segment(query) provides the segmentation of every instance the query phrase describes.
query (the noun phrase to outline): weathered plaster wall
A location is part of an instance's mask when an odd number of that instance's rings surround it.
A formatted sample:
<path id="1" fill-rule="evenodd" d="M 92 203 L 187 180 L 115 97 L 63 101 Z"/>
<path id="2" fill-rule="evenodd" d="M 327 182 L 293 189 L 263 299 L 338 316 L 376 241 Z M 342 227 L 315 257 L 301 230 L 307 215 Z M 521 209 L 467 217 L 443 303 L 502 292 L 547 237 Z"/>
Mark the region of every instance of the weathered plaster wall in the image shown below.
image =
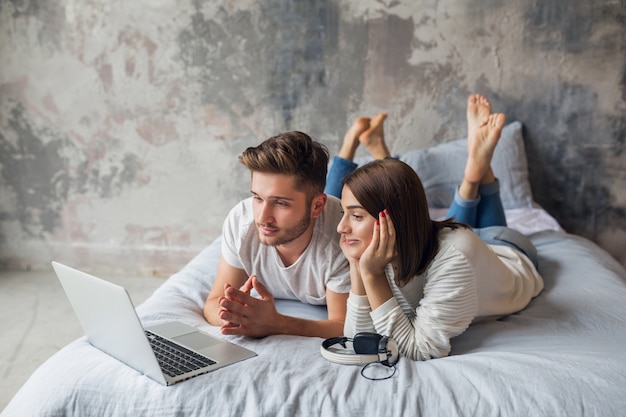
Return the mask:
<path id="1" fill-rule="evenodd" d="M 278 132 L 293 129 L 307 131 L 335 151 L 348 125 L 358 115 L 389 111 L 387 134 L 393 152 L 426 147 L 464 135 L 464 107 L 467 94 L 477 91 L 491 97 L 494 109 L 524 123 L 534 196 L 569 231 L 594 239 L 626 265 L 626 152 L 626 3 L 622 0 L 605 1 L 569 0 L 539 2 L 528 0 L 415 1 L 337 0 L 288 1 L 112 0 L 0 0 L 0 264 L 7 268 L 46 268 L 53 257 L 90 270 L 166 274 L 175 271 L 220 233 L 221 223 L 229 208 L 249 192 L 249 174 L 236 163 L 239 152 Z"/>

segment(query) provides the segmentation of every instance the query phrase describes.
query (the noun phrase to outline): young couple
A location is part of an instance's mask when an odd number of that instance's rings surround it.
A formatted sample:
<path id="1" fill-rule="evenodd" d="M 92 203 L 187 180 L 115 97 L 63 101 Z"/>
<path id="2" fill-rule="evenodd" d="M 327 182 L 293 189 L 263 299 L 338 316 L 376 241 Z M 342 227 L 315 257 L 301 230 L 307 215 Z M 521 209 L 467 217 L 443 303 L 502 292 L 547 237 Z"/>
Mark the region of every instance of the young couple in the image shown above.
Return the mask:
<path id="1" fill-rule="evenodd" d="M 291 334 L 326 338 L 368 331 L 390 336 L 396 341 L 403 356 L 417 361 L 446 356 L 450 350 L 450 339 L 462 333 L 475 321 L 507 315 L 523 309 L 543 288 L 543 281 L 536 268 L 536 250 L 526 237 L 508 228 L 499 194 L 499 184 L 491 168 L 491 159 L 505 121 L 504 114 L 492 114 L 489 100 L 477 94 L 468 98 L 468 156 L 464 175 L 445 221 L 431 220 L 424 190 L 418 175 L 406 164 L 390 156 L 384 140 L 384 113 L 372 118 L 359 118 L 347 132 L 340 152 L 334 159 L 325 188 L 328 154 L 324 147 L 300 132 L 289 132 L 269 139 L 257 147 L 247 149 L 239 159 L 252 173 L 252 196 L 233 208 L 224 223 L 221 259 L 214 284 L 204 307 L 205 318 L 213 325 L 221 325 L 222 333 L 262 337 L 273 334 Z M 296 299 L 313 304 L 328 304 L 328 320 L 306 320 L 278 314 L 273 297 Z M 359 168 L 351 161 L 359 144 L 365 145 L 375 160 Z M 249 295 L 254 288 L 261 298 Z"/>

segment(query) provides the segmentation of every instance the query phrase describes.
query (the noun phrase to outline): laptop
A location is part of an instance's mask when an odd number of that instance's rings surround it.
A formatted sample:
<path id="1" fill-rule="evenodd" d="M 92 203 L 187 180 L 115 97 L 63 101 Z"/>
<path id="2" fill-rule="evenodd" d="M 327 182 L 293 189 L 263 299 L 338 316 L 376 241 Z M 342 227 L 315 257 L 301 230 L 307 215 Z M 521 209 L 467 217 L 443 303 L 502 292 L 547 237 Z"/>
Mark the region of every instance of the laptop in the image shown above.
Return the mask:
<path id="1" fill-rule="evenodd" d="M 138 317 L 134 306 L 126 289 L 120 286 L 56 262 L 51 263 L 90 343 L 97 348 L 163 385 L 170 385 L 223 367 L 256 356 L 255 352 L 221 339 L 212 336 L 184 323 L 172 321 L 144 329 Z"/>

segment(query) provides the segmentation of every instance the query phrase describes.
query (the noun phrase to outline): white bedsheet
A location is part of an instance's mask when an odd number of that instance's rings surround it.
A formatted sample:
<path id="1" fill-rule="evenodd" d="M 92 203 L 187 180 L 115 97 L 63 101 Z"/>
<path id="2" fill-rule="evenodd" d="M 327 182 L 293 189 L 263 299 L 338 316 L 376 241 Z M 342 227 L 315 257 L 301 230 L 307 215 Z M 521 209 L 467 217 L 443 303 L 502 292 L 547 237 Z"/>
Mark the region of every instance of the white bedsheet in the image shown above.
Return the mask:
<path id="1" fill-rule="evenodd" d="M 228 337 L 232 341 L 258 352 L 256 357 L 169 387 L 162 386 L 94 348 L 83 338 L 71 343 L 39 367 L 7 406 L 1 416 L 229 416 L 256 415 L 277 416 L 312 415 L 449 416 L 464 415 L 487 416 L 624 416 L 626 407 L 626 271 L 604 251 L 588 240 L 555 230 L 544 230 L 530 236 L 538 249 L 541 272 L 545 281 L 545 289 L 524 311 L 500 320 L 476 324 L 452 341 L 453 350 L 449 357 L 422 362 L 400 359 L 395 377 L 384 381 L 369 381 L 360 376 L 361 367 L 329 363 L 318 353 L 322 339 L 290 336 L 273 336 L 258 340 L 241 337 Z M 137 309 L 145 325 L 176 319 L 217 335 L 219 331 L 204 321 L 201 310 L 209 290 L 219 256 L 219 240 L 206 248 L 182 270 L 173 276 Z M 279 301 L 280 310 L 306 317 L 324 317 L 326 309 L 294 302 Z M 538 224 L 536 212 L 516 213 L 529 224 Z"/>

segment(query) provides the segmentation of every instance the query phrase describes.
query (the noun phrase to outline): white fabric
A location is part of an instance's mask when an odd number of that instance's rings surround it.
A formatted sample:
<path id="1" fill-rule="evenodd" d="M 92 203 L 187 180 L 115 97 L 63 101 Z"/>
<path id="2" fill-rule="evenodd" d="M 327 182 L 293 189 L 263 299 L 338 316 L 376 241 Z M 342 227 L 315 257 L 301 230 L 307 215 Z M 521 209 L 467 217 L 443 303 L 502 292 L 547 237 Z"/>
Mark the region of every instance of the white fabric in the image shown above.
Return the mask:
<path id="1" fill-rule="evenodd" d="M 349 267 L 339 245 L 339 235 L 336 230 L 342 215 L 339 199 L 329 196 L 322 214 L 316 221 L 311 242 L 297 261 L 286 268 L 277 253 L 275 247 L 262 244 L 259 239 L 252 208 L 252 198 L 245 199 L 231 210 L 224 223 L 223 234 L 222 256 L 231 266 L 245 270 L 248 275 L 256 274 L 260 281 L 275 298 L 296 299 L 309 304 L 326 305 L 326 288 L 338 293 L 348 293 L 350 288 Z"/>
<path id="2" fill-rule="evenodd" d="M 336 364 L 327 361 L 319 353 L 322 339 L 292 336 L 272 336 L 262 339 L 227 337 L 232 341 L 258 352 L 256 357 L 168 387 L 162 386 L 96 349 L 81 338 L 65 347 L 39 367 L 2 412 L 2 417 L 43 416 L 81 416 L 186 417 L 259 415 L 270 416 L 350 415 L 419 416 L 507 416 L 511 415 L 565 417 L 584 415 L 608 417 L 622 417 L 626 408 L 626 302 L 626 270 L 606 252 L 588 240 L 561 232 L 546 231 L 530 235 L 539 253 L 539 267 L 546 287 L 524 310 L 496 321 L 479 322 L 453 339 L 450 355 L 440 359 L 416 362 L 401 358 L 394 377 L 384 381 L 370 381 L 361 376 L 361 367 Z M 220 255 L 219 238 L 157 290 L 137 311 L 146 326 L 169 320 L 179 320 L 218 336 L 220 330 L 207 324 L 202 315 L 202 307 L 210 289 Z M 279 311 L 289 315 L 317 319 L 325 317 L 325 307 L 278 299 Z M 385 371 L 375 366 L 371 371 Z"/>
<path id="3" fill-rule="evenodd" d="M 424 273 L 415 277 L 405 286 L 398 288 L 395 282 L 392 268 L 386 268 L 388 281 L 395 296 L 372 312 L 366 296 L 360 296 L 350 293 L 344 333 L 350 337 L 359 332 L 370 331 L 371 327 L 367 322 L 367 316 L 371 316 L 374 328 L 377 333 L 391 336 L 398 344 L 402 355 L 415 360 L 424 360 L 446 356 L 451 348 L 450 339 L 464 332 L 473 321 L 510 314 L 522 310 L 543 288 L 543 280 L 527 257 L 519 252 L 507 246 L 491 246 L 483 244 L 479 237 L 469 229 L 459 228 L 454 230 L 445 229 L 439 233 L 439 250 Z"/>

